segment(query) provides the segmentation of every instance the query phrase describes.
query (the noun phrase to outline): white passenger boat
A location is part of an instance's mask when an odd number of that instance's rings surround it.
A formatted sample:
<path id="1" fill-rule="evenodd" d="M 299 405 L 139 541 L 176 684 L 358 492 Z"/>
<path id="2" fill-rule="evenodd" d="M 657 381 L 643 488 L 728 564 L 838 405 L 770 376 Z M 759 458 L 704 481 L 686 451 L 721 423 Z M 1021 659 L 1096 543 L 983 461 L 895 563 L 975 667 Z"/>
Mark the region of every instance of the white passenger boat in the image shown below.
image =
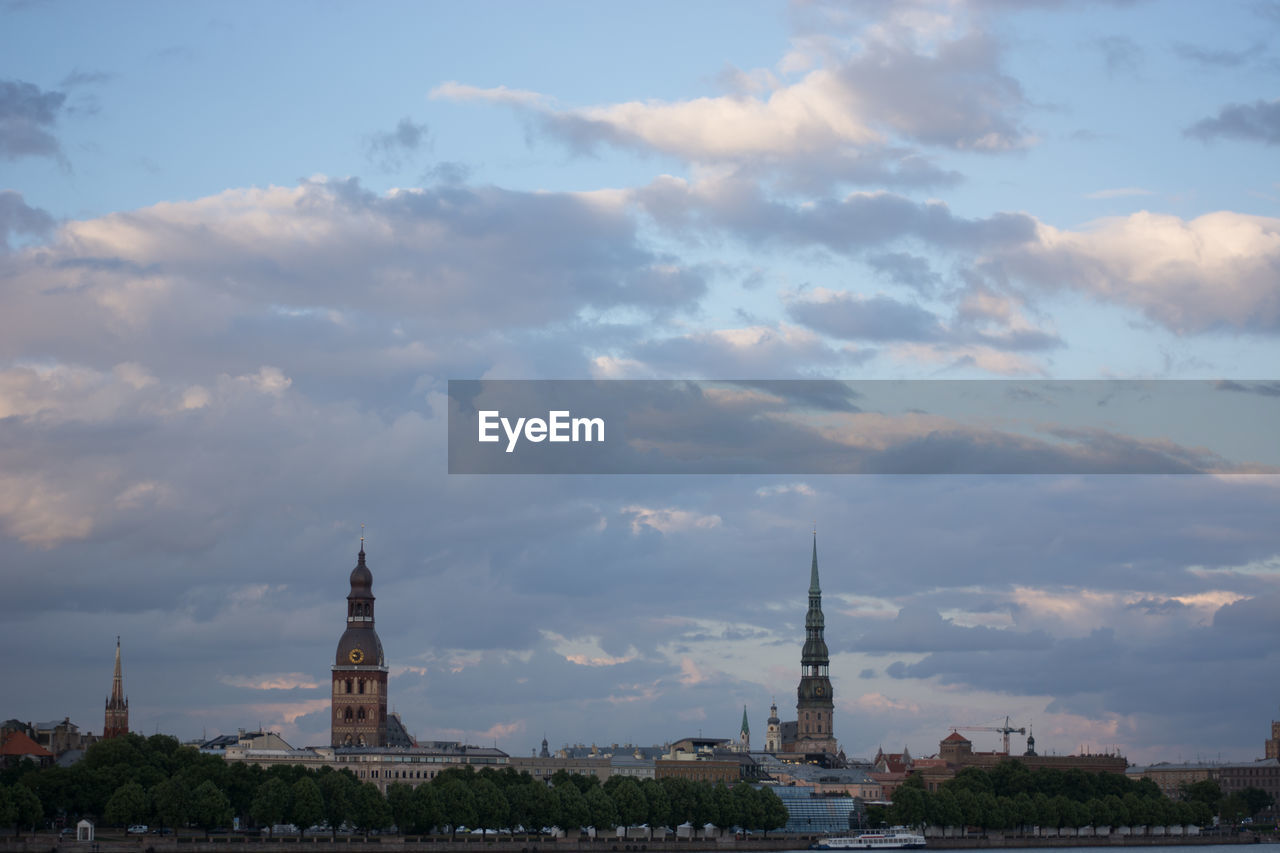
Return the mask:
<path id="1" fill-rule="evenodd" d="M 926 841 L 923 835 L 908 830 L 896 829 L 874 832 L 866 832 L 856 835 L 824 838 L 811 845 L 811 849 L 830 850 L 906 849 L 917 849 L 926 847 Z"/>

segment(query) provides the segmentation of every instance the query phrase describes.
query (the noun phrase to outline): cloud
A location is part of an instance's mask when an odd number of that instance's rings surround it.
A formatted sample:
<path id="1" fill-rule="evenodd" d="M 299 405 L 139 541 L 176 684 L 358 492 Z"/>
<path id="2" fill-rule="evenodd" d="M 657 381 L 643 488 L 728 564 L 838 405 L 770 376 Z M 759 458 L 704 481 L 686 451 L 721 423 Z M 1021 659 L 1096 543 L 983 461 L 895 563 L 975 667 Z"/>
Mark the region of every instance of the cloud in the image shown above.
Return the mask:
<path id="1" fill-rule="evenodd" d="M 224 676 L 219 679 L 224 684 L 229 686 L 257 690 L 273 690 L 314 689 L 322 687 L 321 683 L 309 675 L 297 672 L 285 673 L 250 675 Z"/>
<path id="2" fill-rule="evenodd" d="M 1280 145 L 1280 100 L 1258 100 L 1251 104 L 1229 104 L 1222 107 L 1216 116 L 1200 120 L 1186 129 L 1185 134 L 1205 141 L 1220 138 L 1259 142 L 1268 145 Z"/>
<path id="3" fill-rule="evenodd" d="M 622 513 L 630 518 L 630 527 L 633 534 L 639 534 L 647 528 L 658 531 L 663 534 L 718 527 L 722 520 L 718 515 L 704 514 L 673 508 L 651 508 L 635 505 L 622 507 Z"/>
<path id="4" fill-rule="evenodd" d="M 45 211 L 27 205 L 21 193 L 11 190 L 2 190 L 0 194 L 0 252 L 10 247 L 9 235 L 24 235 L 42 239 L 52 232 L 55 223 L 52 217 Z"/>
<path id="5" fill-rule="evenodd" d="M 394 130 L 372 133 L 366 140 L 366 155 L 372 164 L 385 171 L 394 171 L 402 168 L 411 156 L 431 146 L 431 136 L 427 124 L 415 124 L 409 117 L 403 117 Z"/>
<path id="6" fill-rule="evenodd" d="M 987 269 L 1016 276 L 1040 289 L 1075 288 L 1110 302 L 1131 306 L 1180 335 L 1227 329 L 1272 334 L 1280 331 L 1280 292 L 1274 287 L 1280 263 L 1280 219 L 1221 211 L 1186 220 L 1171 215 L 1142 212 L 1125 217 L 1099 220 L 1083 231 L 1067 231 L 1040 224 L 1037 241 L 994 253 Z"/>
<path id="7" fill-rule="evenodd" d="M 799 184 L 817 186 L 817 175 L 843 180 L 915 185 L 953 183 L 958 176 L 941 171 L 913 150 L 914 145 L 956 150 L 1001 151 L 1025 147 L 1032 142 L 1020 122 L 1027 103 L 1018 83 L 999 69 L 1000 45 L 978 30 L 928 40 L 918 39 L 911 33 L 870 26 L 855 44 L 827 54 L 825 64 L 816 56 L 783 61 L 793 68 L 813 68 L 793 82 L 766 70 L 728 74 L 734 91 L 729 94 L 670 101 L 648 100 L 572 108 L 561 106 L 545 95 L 503 87 L 483 88 L 450 82 L 434 88 L 431 97 L 497 103 L 525 111 L 542 132 L 580 152 L 607 145 L 671 155 L 694 164 L 729 164 L 752 171 L 781 173 Z"/>
<path id="8" fill-rule="evenodd" d="M 0 80 L 0 157 L 12 161 L 25 157 L 46 157 L 65 162 L 59 142 L 51 131 L 67 96 L 62 92 L 42 90 L 31 82 L 12 80 Z"/>
<path id="9" fill-rule="evenodd" d="M 1124 36 L 1110 36 L 1097 39 L 1095 43 L 1102 54 L 1107 72 L 1112 76 L 1122 73 L 1135 74 L 1140 70 L 1144 57 L 1143 49 L 1131 39 Z"/>
<path id="10" fill-rule="evenodd" d="M 1180 57 L 1195 63 L 1203 67 L 1236 68 L 1264 54 L 1266 49 L 1265 44 L 1259 41 L 1249 47 L 1237 50 L 1223 49 L 1210 49 L 1186 43 L 1175 44 L 1175 53 Z"/>
<path id="11" fill-rule="evenodd" d="M 1124 187 L 1099 190 L 1085 194 L 1084 197 L 1088 199 L 1099 200 L 1125 197 L 1154 195 L 1153 191 L 1137 187 Z"/>

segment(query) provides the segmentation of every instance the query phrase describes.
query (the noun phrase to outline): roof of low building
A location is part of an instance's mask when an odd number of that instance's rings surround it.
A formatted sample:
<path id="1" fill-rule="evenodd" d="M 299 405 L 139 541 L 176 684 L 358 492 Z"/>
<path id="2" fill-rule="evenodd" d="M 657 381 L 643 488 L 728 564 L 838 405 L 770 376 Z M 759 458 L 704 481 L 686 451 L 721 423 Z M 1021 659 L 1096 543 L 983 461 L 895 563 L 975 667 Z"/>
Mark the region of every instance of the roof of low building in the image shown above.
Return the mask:
<path id="1" fill-rule="evenodd" d="M 23 732 L 19 731 L 13 731 L 6 735 L 0 743 L 0 755 L 13 756 L 30 756 L 40 758 L 54 758 L 53 753 L 38 744 Z"/>

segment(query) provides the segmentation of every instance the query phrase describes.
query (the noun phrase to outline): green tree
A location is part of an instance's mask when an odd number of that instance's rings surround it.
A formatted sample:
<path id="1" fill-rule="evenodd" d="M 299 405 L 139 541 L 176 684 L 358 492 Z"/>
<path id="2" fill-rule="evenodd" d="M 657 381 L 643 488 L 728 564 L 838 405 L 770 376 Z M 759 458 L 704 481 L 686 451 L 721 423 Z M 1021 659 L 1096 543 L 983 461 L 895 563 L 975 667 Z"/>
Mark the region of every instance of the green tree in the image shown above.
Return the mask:
<path id="1" fill-rule="evenodd" d="M 475 803 L 475 823 L 482 831 L 482 839 L 486 836 L 488 831 L 505 827 L 509 819 L 509 805 L 506 797 L 496 783 L 488 778 L 480 777 L 472 786 Z"/>
<path id="2" fill-rule="evenodd" d="M 16 814 L 16 825 L 22 827 L 28 827 L 34 832 L 38 823 L 42 820 L 44 814 L 42 805 L 33 791 L 24 784 L 20 783 L 10 787 L 9 796 Z"/>
<path id="3" fill-rule="evenodd" d="M 300 839 L 308 828 L 320 822 L 324 815 L 324 803 L 322 791 L 313 776 L 307 775 L 294 782 L 290 790 L 290 800 L 288 812 L 289 821 L 297 827 Z"/>
<path id="4" fill-rule="evenodd" d="M 455 839 L 458 826 L 471 826 L 475 824 L 477 816 L 475 798 L 469 786 L 462 780 L 455 778 L 447 778 L 444 783 L 437 786 L 436 795 L 438 799 L 442 821 L 450 826 L 450 838 Z M 570 784 L 563 787 L 576 791 L 575 787 Z"/>
<path id="5" fill-rule="evenodd" d="M 766 833 L 770 830 L 775 830 L 783 828 L 789 820 L 789 812 L 781 798 L 772 790 L 768 788 L 761 788 L 760 793 L 763 814 L 760 828 Z"/>
<path id="6" fill-rule="evenodd" d="M 359 784 L 355 778 L 347 772 L 321 772 L 317 781 L 323 801 L 323 815 L 329 826 L 332 838 L 336 838 L 336 834 L 341 825 L 351 817 L 354 793 Z"/>
<path id="7" fill-rule="evenodd" d="M 171 827 L 179 832 L 186 827 L 191 814 L 191 792 L 183 781 L 175 776 L 154 786 L 151 793 L 153 805 L 161 827 Z"/>
<path id="8" fill-rule="evenodd" d="M 413 831 L 419 833 L 432 831 L 435 827 L 445 822 L 435 786 L 424 784 L 414 789 L 413 802 Z"/>
<path id="9" fill-rule="evenodd" d="M 634 779 L 623 777 L 612 777 L 621 779 L 610 792 L 619 823 L 624 826 L 636 826 L 646 822 L 648 815 L 648 803 L 640 785 Z"/>
<path id="10" fill-rule="evenodd" d="M 558 808 L 556 814 L 556 824 L 572 838 L 581 827 L 588 825 L 591 820 L 590 810 L 582 793 L 576 785 L 571 783 L 558 786 L 554 790 L 558 800 Z"/>
<path id="11" fill-rule="evenodd" d="M 718 782 L 711 790 L 709 799 L 711 808 L 711 814 L 710 821 L 720 830 L 731 828 L 739 823 L 736 803 L 730 791 L 723 782 Z"/>
<path id="12" fill-rule="evenodd" d="M 654 779 L 644 779 L 640 786 L 646 800 L 647 808 L 645 821 L 653 828 L 673 826 L 671 804 L 665 788 Z"/>
<path id="13" fill-rule="evenodd" d="M 619 823 L 616 808 L 612 799 L 601 786 L 596 786 L 589 789 L 584 795 L 584 799 L 589 815 L 589 824 L 595 828 L 597 832 L 615 829 Z"/>
<path id="14" fill-rule="evenodd" d="M 357 829 L 367 837 L 371 830 L 385 828 L 392 820 L 391 811 L 386 799 L 376 785 L 370 781 L 357 786 L 352 793 L 350 816 Z"/>
<path id="15" fill-rule="evenodd" d="M 205 780 L 192 792 L 191 803 L 191 815 L 197 825 L 204 829 L 207 839 L 212 828 L 230 823 L 233 812 L 229 798 L 212 780 Z"/>
<path id="16" fill-rule="evenodd" d="M 1239 792 L 1246 805 L 1248 816 L 1252 817 L 1275 803 L 1274 798 L 1262 789 L 1250 786 Z"/>
<path id="17" fill-rule="evenodd" d="M 908 826 L 918 826 L 924 822 L 925 814 L 925 793 L 920 787 L 903 784 L 896 788 L 891 797 L 893 805 L 890 812 L 892 820 L 896 823 Z"/>
<path id="18" fill-rule="evenodd" d="M 270 778 L 260 784 L 250 806 L 250 815 L 258 825 L 267 827 L 269 838 L 273 833 L 274 825 L 282 822 L 289 811 L 290 790 L 287 784 L 280 778 Z"/>
<path id="19" fill-rule="evenodd" d="M 529 812 L 525 826 L 539 833 L 545 828 L 549 828 L 557 823 L 559 808 L 559 800 L 555 791 L 540 782 L 531 782 Z"/>
<path id="20" fill-rule="evenodd" d="M 763 811 L 763 803 L 756 790 L 750 785 L 742 781 L 730 790 L 733 797 L 739 825 L 745 829 L 750 830 L 762 829 Z"/>
<path id="21" fill-rule="evenodd" d="M 1179 787 L 1179 795 L 1185 802 L 1202 802 L 1215 811 L 1223 796 L 1220 785 L 1216 780 L 1205 779 L 1190 783 L 1182 783 Z"/>
<path id="22" fill-rule="evenodd" d="M 416 816 L 417 804 L 414 798 L 414 788 L 405 782 L 394 782 L 388 785 L 386 792 L 386 798 L 393 822 L 402 835 L 417 831 L 418 821 Z"/>
<path id="23" fill-rule="evenodd" d="M 108 801 L 105 810 L 106 822 L 111 825 L 124 826 L 140 823 L 145 820 L 150 811 L 150 806 L 146 790 L 137 782 L 130 782 L 118 788 Z"/>

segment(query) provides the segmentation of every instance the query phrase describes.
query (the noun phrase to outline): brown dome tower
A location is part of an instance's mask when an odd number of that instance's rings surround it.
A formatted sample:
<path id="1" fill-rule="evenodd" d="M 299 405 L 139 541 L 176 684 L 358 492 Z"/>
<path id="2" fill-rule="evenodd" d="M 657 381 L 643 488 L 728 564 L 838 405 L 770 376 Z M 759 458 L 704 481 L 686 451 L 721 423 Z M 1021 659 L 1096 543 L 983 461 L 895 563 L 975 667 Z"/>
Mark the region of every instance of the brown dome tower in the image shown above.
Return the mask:
<path id="1" fill-rule="evenodd" d="M 335 747 L 348 746 L 385 746 L 387 742 L 387 689 L 388 673 L 380 640 L 374 627 L 374 596 L 372 592 L 372 574 L 367 566 L 363 536 L 357 564 L 350 576 L 350 592 L 347 597 L 346 629 L 339 640 L 332 670 L 332 698 L 331 745 Z"/>

